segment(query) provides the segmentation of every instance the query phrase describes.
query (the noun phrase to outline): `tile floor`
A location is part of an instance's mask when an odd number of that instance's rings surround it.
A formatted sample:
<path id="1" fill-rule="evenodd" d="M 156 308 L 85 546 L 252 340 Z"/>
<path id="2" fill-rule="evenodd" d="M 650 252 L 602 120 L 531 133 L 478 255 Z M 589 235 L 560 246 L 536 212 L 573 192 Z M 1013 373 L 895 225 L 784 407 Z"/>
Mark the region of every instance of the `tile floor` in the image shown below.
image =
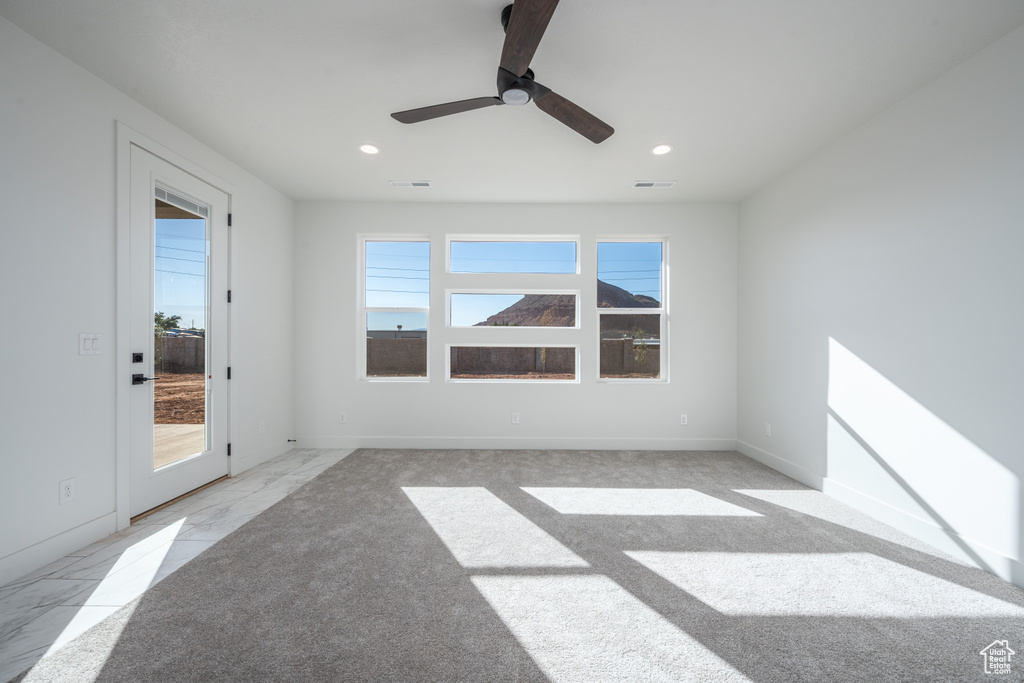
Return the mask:
<path id="1" fill-rule="evenodd" d="M 350 449 L 295 449 L 202 491 L 0 588 L 0 681 L 8 681 L 135 598 L 236 529 L 351 453 Z"/>

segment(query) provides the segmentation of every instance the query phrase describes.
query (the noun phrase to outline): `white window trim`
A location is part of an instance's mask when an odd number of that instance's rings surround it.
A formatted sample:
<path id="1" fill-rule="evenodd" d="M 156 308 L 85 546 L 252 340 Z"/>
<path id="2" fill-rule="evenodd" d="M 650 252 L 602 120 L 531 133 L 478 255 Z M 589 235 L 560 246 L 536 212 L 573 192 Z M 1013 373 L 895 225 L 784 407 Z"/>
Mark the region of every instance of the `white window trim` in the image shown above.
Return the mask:
<path id="1" fill-rule="evenodd" d="M 447 329 L 468 330 L 491 330 L 496 329 L 489 326 L 453 326 L 451 320 L 451 298 L 453 294 L 510 295 L 570 295 L 575 297 L 575 326 L 553 326 L 549 327 L 541 326 L 518 326 L 514 328 L 500 327 L 501 331 L 506 332 L 510 329 L 527 330 L 579 330 L 581 313 L 581 291 L 574 289 L 549 289 L 507 288 L 469 288 L 464 287 L 445 290 L 445 323 Z M 550 274 L 532 274 L 546 276 Z"/>
<path id="2" fill-rule="evenodd" d="M 572 277 L 580 274 L 581 265 L 581 239 L 579 235 L 566 234 L 562 235 L 489 234 L 448 234 L 445 239 L 445 273 L 450 276 L 461 277 L 519 276 L 528 277 Z M 524 273 L 517 272 L 505 273 L 494 273 L 490 272 L 478 273 L 453 273 L 451 269 L 451 242 L 518 242 L 529 243 L 558 242 L 572 242 L 576 245 L 575 273 Z"/>
<path id="3" fill-rule="evenodd" d="M 356 307 L 357 321 L 355 327 L 357 334 L 356 350 L 357 376 L 361 381 L 376 382 L 430 382 L 430 359 L 432 339 L 430 320 L 429 307 L 366 307 L 366 242 L 426 242 L 430 247 L 430 259 L 428 267 L 432 275 L 434 258 L 432 241 L 430 235 L 418 234 L 374 234 L 357 234 L 357 266 L 356 270 L 358 306 Z M 422 376 L 375 377 L 366 375 L 367 316 L 368 312 L 427 312 L 426 360 L 426 374 Z M 433 277 L 428 284 L 428 302 L 433 290 Z"/>
<path id="4" fill-rule="evenodd" d="M 563 385 L 580 384 L 580 349 L 578 345 L 572 344 L 541 344 L 530 342 L 517 343 L 512 342 L 508 343 L 445 343 L 445 374 L 446 382 L 454 384 L 522 384 Z M 451 347 L 463 348 L 467 347 L 488 348 L 504 347 L 517 348 L 527 347 L 538 348 L 574 348 L 575 357 L 574 361 L 575 373 L 574 379 L 493 379 L 488 378 L 474 379 L 451 378 Z M 551 328 L 526 328 L 530 329 L 553 329 Z M 509 328 L 500 328 L 504 330 Z"/>
<path id="5" fill-rule="evenodd" d="M 596 308 L 597 317 L 594 337 L 596 341 L 596 379 L 597 383 L 620 384 L 651 384 L 670 383 L 669 297 L 670 287 L 669 278 L 669 237 L 665 235 L 647 235 L 625 236 L 620 234 L 612 236 L 598 236 L 594 242 L 595 255 L 594 286 L 596 287 L 598 268 L 597 254 L 599 243 L 662 243 L 661 284 L 661 306 L 657 308 Z M 656 315 L 660 315 L 659 326 L 659 378 L 624 378 L 602 377 L 600 367 L 601 315 Z"/>

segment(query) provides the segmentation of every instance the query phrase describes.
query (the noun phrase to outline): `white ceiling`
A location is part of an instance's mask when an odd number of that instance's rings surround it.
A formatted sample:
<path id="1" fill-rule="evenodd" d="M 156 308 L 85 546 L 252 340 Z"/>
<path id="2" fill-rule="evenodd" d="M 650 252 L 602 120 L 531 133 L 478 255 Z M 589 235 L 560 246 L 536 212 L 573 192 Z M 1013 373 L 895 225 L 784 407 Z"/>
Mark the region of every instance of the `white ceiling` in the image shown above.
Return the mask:
<path id="1" fill-rule="evenodd" d="M 532 63 L 537 80 L 615 127 L 612 138 L 596 146 L 531 105 L 495 107 L 411 125 L 394 122 L 390 112 L 492 94 L 503 37 L 498 15 L 507 0 L 173 0 L 0 0 L 1 15 L 293 198 L 392 201 L 736 201 L 1023 23 L 1024 2 L 1017 0 L 562 0 Z M 678 180 L 671 190 L 633 190 L 636 180 Z M 431 180 L 429 189 L 393 188 L 389 180 Z M 648 150 L 658 142 L 673 145 L 673 153 L 656 158 Z M 383 149 L 375 158 L 357 151 L 367 141 Z"/>

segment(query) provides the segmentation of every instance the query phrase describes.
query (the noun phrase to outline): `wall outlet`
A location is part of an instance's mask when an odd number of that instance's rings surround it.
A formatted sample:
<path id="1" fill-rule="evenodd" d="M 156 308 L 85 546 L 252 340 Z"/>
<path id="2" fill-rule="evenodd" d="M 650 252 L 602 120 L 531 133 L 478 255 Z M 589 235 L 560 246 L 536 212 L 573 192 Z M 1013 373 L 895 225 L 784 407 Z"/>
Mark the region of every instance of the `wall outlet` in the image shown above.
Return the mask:
<path id="1" fill-rule="evenodd" d="M 260 434 L 264 434 L 266 432 L 266 428 L 265 421 L 261 419 L 258 423 L 258 431 Z"/>
<path id="2" fill-rule="evenodd" d="M 347 421 L 347 417 L 345 412 L 340 412 L 338 416 L 338 422 L 342 424 L 346 423 Z"/>
<path id="3" fill-rule="evenodd" d="M 517 412 L 513 412 L 511 415 L 511 423 L 514 424 L 519 424 L 520 422 L 520 414 Z"/>
<path id="4" fill-rule="evenodd" d="M 688 417 L 686 413 L 680 415 L 680 425 L 683 426 L 687 426 L 688 424 Z"/>
<path id="5" fill-rule="evenodd" d="M 75 478 L 66 480 L 59 482 L 59 504 L 64 504 L 74 499 L 76 491 Z"/>
<path id="6" fill-rule="evenodd" d="M 764 423 L 763 431 L 763 435 L 766 437 L 771 437 L 771 425 L 768 421 Z"/>

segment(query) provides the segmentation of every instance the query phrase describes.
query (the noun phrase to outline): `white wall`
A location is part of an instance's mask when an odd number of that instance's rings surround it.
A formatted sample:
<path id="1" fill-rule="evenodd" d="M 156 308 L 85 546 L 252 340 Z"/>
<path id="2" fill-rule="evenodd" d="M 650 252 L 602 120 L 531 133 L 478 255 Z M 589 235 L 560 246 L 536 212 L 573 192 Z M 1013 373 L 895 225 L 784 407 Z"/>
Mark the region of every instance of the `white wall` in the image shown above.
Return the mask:
<path id="1" fill-rule="evenodd" d="M 0 18 L 0 297 L 4 336 L 0 376 L 0 579 L 2 583 L 115 530 L 116 363 L 129 360 L 115 356 L 116 322 L 116 120 L 124 123 L 235 186 L 232 249 L 233 285 L 237 294 L 232 312 L 232 362 L 236 369 L 231 405 L 234 452 L 251 463 L 285 449 L 291 432 L 292 201 L 146 109 Z M 97 356 L 78 356 L 78 333 L 102 334 L 103 352 Z M 77 499 L 58 506 L 57 482 L 67 478 L 77 479 Z M 257 420 L 266 419 L 267 433 L 257 434 Z"/>
<path id="2" fill-rule="evenodd" d="M 1022 450 L 1019 428 L 1024 410 L 1024 317 L 1022 313 L 1024 238 L 1024 28 L 1013 33 L 793 170 L 741 205 L 739 249 L 739 446 L 745 452 L 1024 586 L 1020 571 Z M 763 436 L 763 423 L 771 422 L 771 437 Z"/>
<path id="3" fill-rule="evenodd" d="M 733 448 L 735 443 L 736 211 L 734 206 L 391 204 L 301 202 L 296 211 L 296 429 L 300 445 L 339 446 L 554 448 Z M 483 333 L 493 342 L 498 329 L 444 330 L 444 289 L 454 281 L 443 273 L 445 234 L 531 234 L 577 234 L 581 236 L 581 275 L 573 281 L 581 293 L 581 330 L 543 331 L 581 345 L 580 384 L 452 384 L 444 380 L 444 342 Z M 596 382 L 596 236 L 620 235 L 668 235 L 671 382 L 659 384 L 627 385 Z M 364 343 L 357 319 L 358 234 L 430 234 L 432 243 L 430 382 L 401 383 L 358 380 L 357 344 Z M 532 331 L 502 328 L 522 339 Z M 509 414 L 519 411 L 522 423 L 512 426 Z M 681 428 L 679 415 L 687 412 L 690 425 Z M 346 412 L 347 423 L 337 423 L 340 411 Z"/>

